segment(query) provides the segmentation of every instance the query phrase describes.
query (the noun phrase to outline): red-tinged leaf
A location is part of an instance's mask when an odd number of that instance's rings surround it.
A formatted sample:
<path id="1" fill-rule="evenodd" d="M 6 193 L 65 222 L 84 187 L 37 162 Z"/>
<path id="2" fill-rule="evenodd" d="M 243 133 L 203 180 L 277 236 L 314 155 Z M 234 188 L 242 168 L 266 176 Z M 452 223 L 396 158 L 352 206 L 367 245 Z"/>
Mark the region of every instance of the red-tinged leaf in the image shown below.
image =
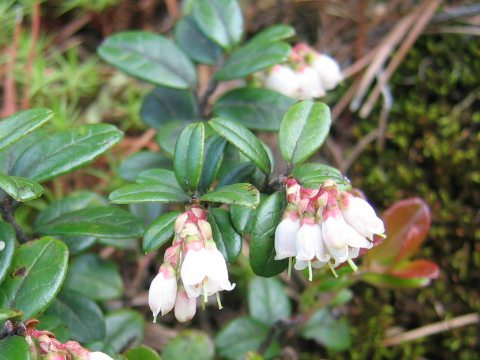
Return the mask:
<path id="1" fill-rule="evenodd" d="M 391 275 L 402 278 L 438 278 L 439 274 L 439 267 L 435 263 L 422 259 L 402 263 L 397 265 L 388 272 Z"/>
<path id="2" fill-rule="evenodd" d="M 407 259 L 415 253 L 425 239 L 430 227 L 431 219 L 431 214 L 427 205 L 422 199 L 416 198 L 410 198 L 396 203 L 392 206 L 384 213 L 383 218 L 385 225 L 387 238 L 380 244 L 367 252 L 367 262 L 375 266 L 378 265 L 390 265 L 401 260 Z"/>
<path id="3" fill-rule="evenodd" d="M 416 288 L 428 285 L 430 282 L 430 278 L 403 278 L 390 275 L 391 274 L 381 273 L 382 274 L 376 273 L 368 272 L 362 274 L 361 277 L 362 280 L 370 284 L 380 288 Z"/>

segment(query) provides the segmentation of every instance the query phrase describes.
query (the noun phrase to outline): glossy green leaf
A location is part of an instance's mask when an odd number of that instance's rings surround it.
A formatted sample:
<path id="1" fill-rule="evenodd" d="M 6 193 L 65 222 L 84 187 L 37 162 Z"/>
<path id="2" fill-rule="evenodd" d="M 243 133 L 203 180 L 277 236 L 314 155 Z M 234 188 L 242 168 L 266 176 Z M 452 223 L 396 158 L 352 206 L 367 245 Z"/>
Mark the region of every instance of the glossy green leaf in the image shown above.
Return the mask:
<path id="1" fill-rule="evenodd" d="M 0 150 L 4 149 L 32 131 L 41 126 L 56 115 L 51 110 L 43 108 L 39 108 L 37 109 L 32 109 L 19 112 L 12 115 L 0 121 Z"/>
<path id="2" fill-rule="evenodd" d="M 361 279 L 366 282 L 372 285 L 380 288 L 395 289 L 402 289 L 416 288 L 426 286 L 431 283 L 431 279 L 427 277 L 403 278 L 395 276 L 385 273 L 380 273 L 366 272 L 361 274 Z"/>
<path id="3" fill-rule="evenodd" d="M 119 170 L 119 174 L 122 179 L 129 181 L 133 181 L 140 173 L 149 169 L 156 168 L 161 168 L 172 169 L 172 160 L 159 153 L 150 151 L 139 151 L 126 158 L 120 165 Z"/>
<path id="4" fill-rule="evenodd" d="M 190 58 L 199 63 L 214 65 L 221 56 L 223 52 L 220 46 L 219 46 L 208 38 L 199 28 L 193 16 L 187 16 L 180 19 L 177 23 L 174 30 L 175 40 L 178 45 Z"/>
<path id="5" fill-rule="evenodd" d="M 0 309 L 0 324 L 2 324 L 4 320 L 11 319 L 15 321 L 20 321 L 24 316 L 24 312 L 20 310 L 12 309 Z"/>
<path id="6" fill-rule="evenodd" d="M 69 330 L 71 335 L 71 339 L 82 343 L 86 343 L 101 340 L 105 337 L 106 331 L 105 323 L 102 312 L 97 304 L 81 293 L 70 289 L 63 289 L 49 308 L 47 309 L 46 314 L 58 317 L 64 321 Z M 95 282 L 96 277 L 92 277 L 89 281 Z"/>
<path id="7" fill-rule="evenodd" d="M 13 260 L 16 238 L 15 232 L 13 227 L 9 223 L 4 221 L 0 221 L 0 241 L 4 243 L 4 248 L 0 252 L 0 285 L 7 275 Z"/>
<path id="8" fill-rule="evenodd" d="M 143 227 L 141 223 L 137 218 L 126 211 L 118 208 L 110 207 L 91 207 L 66 213 L 35 228 L 36 233 L 44 235 L 67 236 L 87 236 L 122 239 L 127 238 L 139 238 L 143 233 Z"/>
<path id="9" fill-rule="evenodd" d="M 229 213 L 227 210 L 220 208 L 214 208 L 209 211 L 208 218 L 208 222 L 211 224 L 213 236 L 215 242 L 218 250 L 222 253 L 226 261 L 230 263 L 236 260 L 240 253 L 242 248 L 242 237 L 234 228 L 231 222 Z"/>
<path id="10" fill-rule="evenodd" d="M 232 49 L 240 40 L 243 33 L 243 17 L 240 6 L 236 0 L 196 0 L 194 4 L 193 15 L 198 26 L 205 35 L 220 46 L 226 49 Z"/>
<path id="11" fill-rule="evenodd" d="M 352 346 L 352 342 L 349 331 L 349 325 L 347 320 L 343 317 L 338 320 L 333 317 L 327 308 L 322 308 L 311 316 L 305 324 L 301 331 L 302 337 L 314 340 L 328 349 L 334 351 L 342 351 L 347 350 Z"/>
<path id="12" fill-rule="evenodd" d="M 317 163 L 306 163 L 294 167 L 293 172 L 293 176 L 306 187 L 313 188 L 318 188 L 327 180 L 331 179 L 335 181 L 341 190 L 347 190 L 351 188 L 351 184 L 349 180 L 337 169 L 333 167 L 323 164 Z"/>
<path id="13" fill-rule="evenodd" d="M 181 189 L 177 182 L 174 172 L 172 170 L 164 169 L 158 169 L 154 168 L 156 169 L 151 169 L 143 171 L 136 176 L 135 181 L 138 183 L 148 183 L 159 184 L 172 187 L 176 187 L 177 189 Z"/>
<path id="14" fill-rule="evenodd" d="M 194 194 L 199 184 L 202 171 L 203 160 L 205 145 L 205 128 L 203 123 L 195 123 L 186 127 L 182 132 L 178 138 L 175 147 L 174 159 L 173 166 L 175 175 L 178 183 L 186 193 L 190 194 Z"/>
<path id="15" fill-rule="evenodd" d="M 232 321 L 219 332 L 215 340 L 215 347 L 218 354 L 223 358 L 234 360 L 244 360 L 248 351 L 257 351 L 265 339 L 268 332 L 268 327 L 254 319 L 245 317 L 243 318 L 238 318 Z M 275 339 L 264 354 L 265 359 L 271 359 L 277 355 L 279 351 L 279 345 Z"/>
<path id="16" fill-rule="evenodd" d="M 25 136 L 20 139 L 16 142 L 0 151 L 0 172 L 11 175 L 13 167 L 18 159 L 23 153 L 27 149 L 35 143 L 40 140 L 44 138 L 49 135 L 41 128 L 40 128 Z"/>
<path id="17" fill-rule="evenodd" d="M 109 196 L 109 201 L 113 204 L 145 203 L 150 202 L 157 202 L 166 203 L 175 202 L 182 203 L 191 201 L 191 198 L 181 189 L 174 185 L 173 186 L 153 183 L 141 183 L 139 184 L 133 184 L 122 187 L 112 192 Z"/>
<path id="18" fill-rule="evenodd" d="M 97 341 L 85 345 L 84 347 L 88 349 L 93 352 L 98 351 L 102 352 L 106 354 L 115 359 L 117 359 L 116 356 L 117 356 L 116 352 L 113 348 L 113 347 L 103 341 Z"/>
<path id="19" fill-rule="evenodd" d="M 71 339 L 70 332 L 67 327 L 64 321 L 60 318 L 55 316 L 47 315 L 43 315 L 38 319 L 40 322 L 36 327 L 37 330 L 46 330 L 52 332 L 57 340 L 63 343 L 67 342 Z"/>
<path id="20" fill-rule="evenodd" d="M 12 175 L 25 177 L 40 182 L 48 180 L 70 172 L 92 161 L 121 140 L 124 134 L 114 126 L 109 124 L 91 124 L 81 126 L 76 128 L 62 131 L 50 136 L 46 137 L 35 143 L 22 154 L 16 162 L 12 170 Z"/>
<path id="21" fill-rule="evenodd" d="M 161 246 L 167 241 L 174 235 L 174 225 L 176 218 L 183 212 L 177 211 L 168 213 L 162 215 L 149 226 L 145 233 L 143 238 L 142 245 L 143 251 L 147 253 L 155 250 Z"/>
<path id="22" fill-rule="evenodd" d="M 223 159 L 225 146 L 226 146 L 226 140 L 219 135 L 215 134 L 209 137 L 205 142 L 204 156 L 203 161 L 202 173 L 200 179 L 198 187 L 199 192 L 203 193 L 207 191 L 213 183 L 220 168 Z"/>
<path id="23" fill-rule="evenodd" d="M 175 149 L 175 145 L 178 137 L 180 134 L 190 123 L 185 121 L 180 120 L 176 120 L 170 122 L 166 125 L 161 128 L 161 131 L 158 132 L 155 139 L 161 150 L 166 154 L 173 159 Z"/>
<path id="24" fill-rule="evenodd" d="M 40 184 L 35 181 L 22 177 L 10 176 L 0 173 L 0 188 L 2 189 L 13 198 L 18 201 L 28 201 L 37 198 L 43 194 L 44 190 Z"/>
<path id="25" fill-rule="evenodd" d="M 237 148 L 249 159 L 265 173 L 270 174 L 271 166 L 268 155 L 260 141 L 255 135 L 244 126 L 234 121 L 218 117 L 213 119 L 209 122 L 213 129 L 217 132 L 229 142 Z"/>
<path id="26" fill-rule="evenodd" d="M 218 177 L 219 183 L 218 181 L 217 189 L 228 185 L 239 183 L 249 182 L 251 179 L 253 174 L 257 168 L 253 163 L 249 162 L 227 162 L 225 160 L 219 170 Z"/>
<path id="27" fill-rule="evenodd" d="M 124 355 L 126 359 L 131 360 L 161 360 L 160 356 L 158 355 L 156 351 L 149 347 L 145 345 L 138 345 L 127 350 Z"/>
<path id="28" fill-rule="evenodd" d="M 138 247 L 138 243 L 137 239 L 132 239 L 130 238 L 124 239 L 99 238 L 101 239 L 98 239 L 98 243 L 104 246 L 115 247 L 113 248 L 132 251 L 136 251 Z"/>
<path id="29" fill-rule="evenodd" d="M 164 211 L 164 203 L 132 203 L 128 205 L 128 210 L 131 214 L 135 216 L 141 220 L 144 227 L 150 226 Z"/>
<path id="30" fill-rule="evenodd" d="M 0 340 L 0 360 L 30 360 L 29 346 L 24 337 L 20 336 L 11 336 L 13 337 L 8 337 L 4 339 Z"/>
<path id="31" fill-rule="evenodd" d="M 212 340 L 203 332 L 192 330 L 185 330 L 170 340 L 165 347 L 162 353 L 162 360 L 169 360 L 192 359 L 199 360 L 210 360 L 214 358 L 214 345 Z"/>
<path id="32" fill-rule="evenodd" d="M 173 43 L 165 37 L 150 33 L 139 31 L 127 31 L 115 34 L 107 38 L 98 49 L 98 53 L 103 60 L 130 75 L 153 84 L 180 89 L 185 89 L 194 87 L 196 83 L 196 72 L 193 64 L 183 52 Z"/>
<path id="33" fill-rule="evenodd" d="M 285 206 L 285 201 L 283 193 L 277 192 L 268 197 L 261 205 L 258 209 L 251 231 L 250 256 L 250 264 L 255 274 L 260 276 L 267 277 L 274 276 L 284 271 L 287 267 L 288 263 L 288 259 L 278 260 L 274 259 L 275 253 L 274 242 L 275 232 L 276 228 L 282 217 Z"/>
<path id="34" fill-rule="evenodd" d="M 64 288 L 76 291 L 82 294 L 93 301 L 106 301 L 116 299 L 122 296 L 124 288 L 122 279 L 114 262 L 100 258 L 98 255 L 89 253 L 90 254 L 83 254 L 75 258 L 70 264 L 69 269 L 65 281 Z"/>
<path id="35" fill-rule="evenodd" d="M 290 108 L 284 116 L 279 131 L 279 144 L 282 156 L 287 163 L 297 165 L 305 161 L 321 147 L 329 133 L 331 122 L 330 109 L 323 103 L 306 100 L 296 104 Z"/>
<path id="36" fill-rule="evenodd" d="M 13 261 L 10 270 L 10 274 L 0 286 L 0 308 L 14 308 L 24 311 L 25 315 L 24 319 L 32 318 L 37 316 L 47 308 L 54 299 L 60 288 L 67 272 L 68 250 L 65 244 L 59 240 L 49 237 L 45 237 L 38 240 L 25 243 L 16 249 Z"/>
<path id="37" fill-rule="evenodd" d="M 291 47 L 287 43 L 279 42 L 275 42 L 273 43 L 248 44 L 236 50 L 223 64 L 214 77 L 216 81 L 223 81 L 243 78 L 256 72 L 270 67 L 288 60 L 291 52 Z"/>
<path id="38" fill-rule="evenodd" d="M 106 337 L 104 341 L 112 346 L 117 353 L 122 352 L 125 348 L 139 344 L 143 340 L 145 328 L 145 319 L 141 314 L 133 310 L 129 310 L 125 309 L 112 312 L 106 315 L 105 317 L 107 332 Z"/>
<path id="39" fill-rule="evenodd" d="M 292 26 L 283 24 L 275 25 L 269 27 L 255 35 L 248 43 L 249 45 L 256 44 L 260 44 L 274 42 L 284 40 L 293 37 L 295 34 L 295 30 Z"/>
<path id="40" fill-rule="evenodd" d="M 251 317 L 268 326 L 272 325 L 277 321 L 283 318 L 289 318 L 292 312 L 289 298 L 286 294 L 285 289 L 279 280 L 275 278 L 264 278 L 256 277 L 249 283 L 248 298 L 248 303 L 249 313 Z"/>
<path id="41" fill-rule="evenodd" d="M 269 89 L 261 88 L 246 87 L 235 89 L 225 94 L 216 101 L 213 108 L 213 113 L 218 116 L 234 120 L 248 128 L 253 130 L 274 131 L 278 131 L 283 116 L 290 106 L 294 104 L 295 100 L 280 93 Z"/>
<path id="42" fill-rule="evenodd" d="M 260 198 L 260 193 L 255 187 L 250 184 L 246 183 L 238 183 L 236 184 L 228 185 L 221 188 L 218 188 L 214 191 L 206 194 L 200 197 L 200 200 L 210 202 L 218 202 L 228 204 L 239 205 L 254 208 L 259 204 Z"/>
<path id="43" fill-rule="evenodd" d="M 146 96 L 141 109 L 141 116 L 144 122 L 152 128 L 159 129 L 167 123 L 174 120 L 194 121 L 198 116 L 198 111 L 193 94 L 187 90 L 181 90 L 164 87 L 156 87 Z"/>
<path id="44" fill-rule="evenodd" d="M 230 216 L 233 224 L 235 228 L 238 232 L 243 233 L 250 234 L 254 219 L 258 210 L 258 207 L 254 209 L 244 206 L 234 205 L 230 205 Z M 265 194 L 260 194 L 260 205 L 268 196 Z"/>

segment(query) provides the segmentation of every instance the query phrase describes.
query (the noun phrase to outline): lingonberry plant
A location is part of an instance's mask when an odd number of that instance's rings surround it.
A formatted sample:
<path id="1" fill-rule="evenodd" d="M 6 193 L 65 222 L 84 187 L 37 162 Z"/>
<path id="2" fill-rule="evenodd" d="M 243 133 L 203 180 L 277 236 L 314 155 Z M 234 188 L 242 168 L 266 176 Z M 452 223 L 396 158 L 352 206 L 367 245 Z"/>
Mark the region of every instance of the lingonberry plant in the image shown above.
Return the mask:
<path id="1" fill-rule="evenodd" d="M 128 157 L 120 167 L 120 176 L 134 183 L 117 188 L 106 198 L 89 190 L 74 192 L 41 208 L 29 228 L 24 229 L 15 219 L 15 211 L 24 203 L 43 195 L 42 183 L 72 171 L 98 157 L 122 139 L 122 133 L 110 124 L 87 125 L 53 134 L 37 129 L 55 115 L 48 109 L 34 109 L 15 114 L 0 122 L 0 211 L 0 321 L 5 321 L 0 336 L 0 353 L 10 359 L 68 359 L 101 360 L 116 356 L 120 359 L 160 359 L 156 352 L 141 343 L 146 313 L 109 304 L 122 297 L 124 285 L 115 263 L 87 250 L 94 245 L 120 246 L 135 254 L 136 245 L 127 239 L 142 238 L 141 247 L 146 254 L 163 249 L 163 261 L 156 276 L 149 278 L 148 302 L 154 321 L 173 310 L 176 320 L 187 323 L 197 312 L 197 299 L 204 310 L 213 294 L 218 308 L 222 309 L 221 291 L 237 291 L 226 267 L 238 259 L 255 274 L 248 292 L 249 316 L 232 320 L 215 337 L 217 355 L 230 359 L 277 357 L 281 348 L 279 337 L 287 329 L 295 329 L 298 336 L 315 340 L 330 349 L 343 350 L 351 345 L 346 318 L 332 316 L 329 309 L 351 299 L 349 287 L 360 280 L 379 286 L 413 287 L 423 285 L 438 274 L 437 266 L 425 260 L 409 260 L 425 238 L 429 225 L 429 212 L 422 200 L 412 199 L 395 205 L 381 217 L 340 171 L 318 161 L 316 155 L 330 133 L 331 117 L 328 105 L 310 100 L 335 87 L 342 78 L 338 64 L 325 54 L 318 54 L 303 43 L 292 47 L 285 41 L 294 35 L 294 29 L 285 25 L 271 26 L 243 44 L 243 17 L 236 0 L 196 0 L 174 26 L 174 41 L 160 35 L 138 31 L 118 33 L 107 38 L 97 51 L 108 64 L 156 86 L 143 102 L 141 114 L 146 124 L 156 129 L 160 153 L 143 151 Z M 214 355 L 207 337 L 195 336 L 196 342 L 180 339 L 164 351 L 164 358 L 183 359 L 185 346 L 199 358 L 211 359 Z M 281 282 L 273 277 L 287 271 L 287 278 L 304 276 L 290 273 L 292 267 L 305 273 L 309 282 L 295 314 Z M 199 89 L 196 72 L 200 64 L 211 76 L 208 87 Z M 257 136 L 259 131 L 278 133 L 278 142 L 268 145 Z M 236 80 L 237 88 L 218 95 L 222 82 Z M 316 292 L 330 292 L 329 301 L 318 299 Z M 284 161 L 276 170 L 274 158 L 277 152 Z M 352 260 L 364 255 L 360 267 Z M 130 212 L 115 205 L 129 205 Z"/>

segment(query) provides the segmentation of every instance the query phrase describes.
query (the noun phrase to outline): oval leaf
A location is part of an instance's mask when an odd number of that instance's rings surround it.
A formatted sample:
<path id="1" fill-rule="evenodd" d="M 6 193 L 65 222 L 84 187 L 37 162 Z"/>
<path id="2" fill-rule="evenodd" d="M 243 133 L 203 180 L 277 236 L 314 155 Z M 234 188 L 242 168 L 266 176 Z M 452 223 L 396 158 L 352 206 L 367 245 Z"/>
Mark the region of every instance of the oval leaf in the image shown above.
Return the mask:
<path id="1" fill-rule="evenodd" d="M 260 32 L 251 39 L 247 44 L 259 44 L 279 41 L 287 39 L 295 35 L 295 29 L 289 25 L 281 24 L 279 25 L 274 25 Z"/>
<path id="2" fill-rule="evenodd" d="M 4 119 L 0 122 L 0 150 L 4 149 L 32 131 L 41 126 L 56 115 L 51 110 L 43 108 L 38 109 L 32 109 L 19 112 Z"/>
<path id="3" fill-rule="evenodd" d="M 205 144 L 205 128 L 203 123 L 195 123 L 186 127 L 182 132 L 178 138 L 175 147 L 174 159 L 173 166 L 175 175 L 178 183 L 186 193 L 190 194 L 195 193 L 200 180 L 202 169 L 203 159 Z"/>
<path id="4" fill-rule="evenodd" d="M 161 150 L 173 159 L 175 148 L 176 141 L 181 132 L 191 123 L 180 120 L 176 120 L 170 122 L 166 125 L 162 127 L 160 132 L 157 133 L 155 139 Z"/>
<path id="5" fill-rule="evenodd" d="M 24 316 L 24 312 L 20 310 L 10 309 L 0 309 L 0 323 L 4 323 L 3 322 L 8 319 L 11 319 L 15 321 L 20 321 Z"/>
<path id="6" fill-rule="evenodd" d="M 107 314 L 105 318 L 107 331 L 107 334 L 104 341 L 112 346 L 117 353 L 122 352 L 127 347 L 139 344 L 142 340 L 144 335 L 145 323 L 144 317 L 138 312 L 131 310 L 119 310 Z"/>
<path id="7" fill-rule="evenodd" d="M 238 232 L 243 233 L 250 234 L 254 219 L 259 208 L 254 209 L 244 206 L 234 205 L 230 205 L 230 216 L 233 224 L 235 228 Z M 264 194 L 260 194 L 260 205 L 268 196 Z"/>
<path id="8" fill-rule="evenodd" d="M 291 315 L 291 304 L 283 286 L 279 280 L 275 278 L 264 278 L 256 277 L 249 283 L 248 298 L 248 306 L 250 316 L 255 319 L 268 326 L 272 325 L 277 321 L 283 318 L 289 318 Z"/>
<path id="9" fill-rule="evenodd" d="M 426 286 L 432 281 L 429 277 L 416 277 L 404 278 L 395 276 L 385 273 L 380 273 L 366 272 L 361 275 L 361 279 L 366 282 L 370 284 L 380 288 L 395 289 L 405 289 L 416 288 Z"/>
<path id="10" fill-rule="evenodd" d="M 213 234 L 213 238 L 217 246 L 217 248 L 222 254 L 227 262 L 231 262 L 235 261 L 241 252 L 242 244 L 242 236 L 236 232 L 230 219 L 229 213 L 227 210 L 219 208 L 214 208 L 209 211 L 208 221 L 211 225 Z"/>
<path id="11" fill-rule="evenodd" d="M 58 317 L 54 316 L 47 315 L 43 315 L 38 319 L 40 322 L 36 327 L 37 330 L 46 330 L 52 332 L 57 340 L 63 343 L 69 341 L 71 337 L 70 332 L 67 327 L 63 320 Z"/>
<path id="12" fill-rule="evenodd" d="M 217 174 L 219 170 L 223 159 L 225 146 L 226 146 L 226 140 L 217 134 L 211 136 L 206 140 L 205 145 L 203 164 L 201 178 L 198 186 L 198 190 L 203 193 L 207 191 L 213 183 Z"/>
<path id="13" fill-rule="evenodd" d="M 266 174 L 270 174 L 271 166 L 269 157 L 262 144 L 258 138 L 244 126 L 234 121 L 218 117 L 213 119 L 209 122 L 213 129 L 223 137 L 230 143 L 240 150 L 243 154 L 262 170 Z"/>
<path id="14" fill-rule="evenodd" d="M 214 358 L 214 346 L 212 340 L 205 334 L 199 331 L 188 330 L 181 332 L 181 333 L 170 340 L 165 347 L 162 353 L 162 359 L 165 360 L 193 359 L 198 360 L 210 360 Z"/>
<path id="15" fill-rule="evenodd" d="M 150 83 L 158 85 L 181 89 L 187 89 L 195 86 L 196 80 L 196 72 L 192 63 L 178 47 L 165 37 L 159 35 L 138 31 L 127 31 L 112 35 L 106 39 L 98 49 L 98 53 L 103 60 L 130 75 Z"/>
<path id="16" fill-rule="evenodd" d="M 0 360 L 30 360 L 29 346 L 24 337 L 20 336 L 13 336 L 0 340 Z"/>
<path id="17" fill-rule="evenodd" d="M 49 308 L 47 309 L 46 314 L 58 317 L 64 321 L 71 334 L 71 339 L 80 342 L 85 343 L 103 340 L 106 334 L 106 328 L 104 318 L 101 310 L 97 304 L 79 292 L 68 289 L 63 289 Z"/>
<path id="18" fill-rule="evenodd" d="M 275 252 L 274 244 L 275 230 L 282 217 L 285 207 L 284 200 L 284 194 L 280 192 L 276 192 L 268 197 L 262 205 L 258 209 L 251 231 L 250 256 L 250 264 L 254 273 L 260 276 L 267 277 L 274 276 L 284 271 L 287 267 L 288 263 L 288 259 L 278 260 L 274 260 Z"/>
<path id="19" fill-rule="evenodd" d="M 247 183 L 236 183 L 238 184 L 228 185 L 211 192 L 200 197 L 200 200 L 210 202 L 221 202 L 219 203 L 238 205 L 254 208 L 259 204 L 260 198 L 260 194 L 258 190 L 252 185 Z"/>
<path id="20" fill-rule="evenodd" d="M 218 175 L 218 180 L 219 180 L 217 188 L 225 187 L 224 186 L 238 183 L 247 182 L 251 180 L 253 175 L 258 168 L 254 164 L 250 162 L 236 162 L 230 161 L 226 162 L 224 161 L 220 168 Z"/>
<path id="21" fill-rule="evenodd" d="M 397 277 L 406 278 L 438 278 L 440 271 L 438 265 L 432 262 L 426 260 L 420 259 L 416 259 L 418 260 L 409 261 L 395 265 L 395 267 L 389 270 L 389 274 Z"/>
<path id="22" fill-rule="evenodd" d="M 161 360 L 160 356 L 151 348 L 145 345 L 139 345 L 129 349 L 124 355 L 127 360 Z"/>
<path id="23" fill-rule="evenodd" d="M 331 121 L 330 110 L 324 103 L 307 100 L 296 104 L 289 109 L 283 118 L 279 132 L 279 144 L 282 156 L 287 163 L 297 165 L 305 161 L 319 149 L 323 144 L 330 130 Z"/>
<path id="24" fill-rule="evenodd" d="M 144 122 L 152 128 L 159 129 L 167 123 L 174 120 L 194 121 L 198 115 L 198 111 L 193 94 L 189 91 L 185 90 L 181 90 L 164 87 L 156 87 L 146 96 L 141 109 L 141 116 Z"/>
<path id="25" fill-rule="evenodd" d="M 248 128 L 253 130 L 274 131 L 278 131 L 283 116 L 290 106 L 294 104 L 295 100 L 280 93 L 269 89 L 248 87 L 234 89 L 225 94 L 216 101 L 213 108 L 213 113 L 218 116 L 234 120 Z"/>
<path id="26" fill-rule="evenodd" d="M 249 44 L 236 50 L 225 62 L 214 76 L 215 80 L 219 81 L 223 81 L 243 78 L 258 71 L 263 70 L 279 63 L 287 61 L 291 52 L 291 47 L 287 43 L 279 42 L 273 43 Z"/>
<path id="27" fill-rule="evenodd" d="M 119 174 L 122 179 L 129 181 L 133 181 L 141 172 L 154 168 L 172 168 L 172 160 L 159 153 L 150 151 L 140 151 L 126 158 L 120 165 L 119 170 Z"/>
<path id="28" fill-rule="evenodd" d="M 351 184 L 349 180 L 337 169 L 333 167 L 326 165 L 318 163 L 309 163 L 303 164 L 294 167 L 292 174 L 299 182 L 303 183 L 303 187 L 315 188 L 319 188 L 326 181 L 330 179 L 334 180 L 337 184 L 340 190 L 347 190 L 351 189 Z"/>
<path id="29" fill-rule="evenodd" d="M 13 260 L 16 239 L 15 234 L 14 228 L 8 223 L 4 221 L 0 221 L 0 241 L 4 243 L 4 248 L 0 252 L 0 285 L 5 278 L 9 270 Z"/>
<path id="30" fill-rule="evenodd" d="M 169 239 L 174 235 L 174 224 L 176 219 L 182 212 L 177 211 L 164 214 L 152 223 L 146 231 L 143 238 L 142 245 L 143 250 L 147 253 L 155 250 L 161 246 Z"/>
<path id="31" fill-rule="evenodd" d="M 151 183 L 142 183 L 138 184 L 134 184 L 125 186 L 114 191 L 109 196 L 110 203 L 117 204 L 141 203 L 156 202 L 166 203 L 175 202 L 183 203 L 191 201 L 190 197 L 177 187 L 168 185 Z"/>
<path id="32" fill-rule="evenodd" d="M 0 308 L 13 308 L 21 310 L 25 313 L 24 319 L 28 319 L 37 316 L 47 308 L 54 299 L 60 288 L 67 272 L 68 250 L 65 244 L 59 240 L 50 237 L 46 237 L 35 241 L 28 242 L 22 245 L 16 250 L 12 264 L 10 274 L 0 286 Z"/>
<path id="33" fill-rule="evenodd" d="M 18 201 L 28 201 L 39 197 L 44 193 L 44 189 L 40 184 L 35 181 L 22 177 L 10 176 L 0 173 L 0 188 L 2 189 L 13 198 Z"/>
<path id="34" fill-rule="evenodd" d="M 29 178 L 38 182 L 43 182 L 67 173 L 92 161 L 121 140 L 124 134 L 114 126 L 107 124 L 91 124 L 59 132 L 53 135 L 46 137 L 35 143 L 22 154 L 16 162 L 12 170 L 12 175 L 20 176 Z"/>
<path id="35" fill-rule="evenodd" d="M 240 40 L 243 33 L 243 17 L 240 6 L 236 0 L 198 0 L 194 2 L 193 15 L 199 27 L 205 35 L 225 49 L 230 49 L 236 45 Z"/>

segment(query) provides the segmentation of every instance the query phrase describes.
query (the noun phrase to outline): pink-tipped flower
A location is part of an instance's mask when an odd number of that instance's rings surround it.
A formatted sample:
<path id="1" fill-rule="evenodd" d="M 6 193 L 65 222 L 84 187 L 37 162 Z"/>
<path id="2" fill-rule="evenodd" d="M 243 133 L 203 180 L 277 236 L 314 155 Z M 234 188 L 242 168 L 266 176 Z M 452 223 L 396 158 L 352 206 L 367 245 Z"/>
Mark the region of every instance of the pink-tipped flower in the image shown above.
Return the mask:
<path id="1" fill-rule="evenodd" d="M 295 243 L 297 251 L 296 259 L 302 261 L 306 261 L 315 259 L 316 253 L 317 243 L 322 242 L 322 231 L 320 225 L 314 222 L 314 220 L 307 217 L 302 220 L 300 227 L 295 237 Z"/>
<path id="2" fill-rule="evenodd" d="M 325 246 L 331 258 L 335 260 L 335 266 L 337 266 L 348 259 L 348 253 L 347 238 L 348 232 L 347 225 L 339 208 L 331 208 L 327 206 L 323 213 L 322 234 Z"/>
<path id="3" fill-rule="evenodd" d="M 102 352 L 92 352 L 88 355 L 90 355 L 90 360 L 114 360 L 110 356 Z"/>
<path id="4" fill-rule="evenodd" d="M 159 312 L 164 315 L 170 311 L 174 307 L 177 290 L 176 272 L 169 263 L 164 263 L 160 268 L 159 272 L 152 282 L 150 286 L 148 297 L 149 305 L 154 317 L 154 323 Z"/>
<path id="5" fill-rule="evenodd" d="M 343 80 L 343 76 L 339 65 L 336 60 L 329 56 L 324 54 L 316 54 L 313 61 L 311 65 L 316 72 L 320 80 L 322 87 L 327 90 L 331 90 L 337 86 L 339 82 Z"/>
<path id="6" fill-rule="evenodd" d="M 265 87 L 274 90 L 283 94 L 287 96 L 294 96 L 294 95 L 299 87 L 299 83 L 297 77 L 295 73 L 289 66 L 277 64 L 271 70 L 267 76 L 265 83 Z"/>
<path id="7" fill-rule="evenodd" d="M 340 205 L 343 216 L 347 222 L 349 224 L 359 233 L 363 236 L 373 241 L 373 234 L 383 234 L 385 230 L 383 222 L 380 218 L 378 218 L 373 209 L 366 201 L 347 192 L 342 192 Z"/>
<path id="8" fill-rule="evenodd" d="M 72 360 L 89 360 L 90 358 L 90 352 L 77 342 L 75 341 L 69 341 L 64 344 L 64 348 L 67 352 L 69 354 L 68 358 Z"/>
<path id="9" fill-rule="evenodd" d="M 279 260 L 287 258 L 296 256 L 297 252 L 295 244 L 295 237 L 297 233 L 300 228 L 300 220 L 297 210 L 292 208 L 290 210 L 287 206 L 287 209 L 284 214 L 284 218 L 278 225 L 275 232 L 275 243 L 274 241 L 276 255 L 274 259 Z"/>
<path id="10" fill-rule="evenodd" d="M 321 97 L 327 94 L 326 93 L 320 81 L 316 72 L 312 67 L 308 66 L 304 66 L 299 68 L 296 74 L 299 86 L 297 92 L 293 95 L 297 100 L 301 100 Z"/>
<path id="11" fill-rule="evenodd" d="M 180 287 L 177 294 L 176 298 L 174 311 L 175 317 L 179 322 L 185 322 L 191 320 L 194 316 L 196 312 L 196 298 L 190 298 L 183 287 Z"/>

